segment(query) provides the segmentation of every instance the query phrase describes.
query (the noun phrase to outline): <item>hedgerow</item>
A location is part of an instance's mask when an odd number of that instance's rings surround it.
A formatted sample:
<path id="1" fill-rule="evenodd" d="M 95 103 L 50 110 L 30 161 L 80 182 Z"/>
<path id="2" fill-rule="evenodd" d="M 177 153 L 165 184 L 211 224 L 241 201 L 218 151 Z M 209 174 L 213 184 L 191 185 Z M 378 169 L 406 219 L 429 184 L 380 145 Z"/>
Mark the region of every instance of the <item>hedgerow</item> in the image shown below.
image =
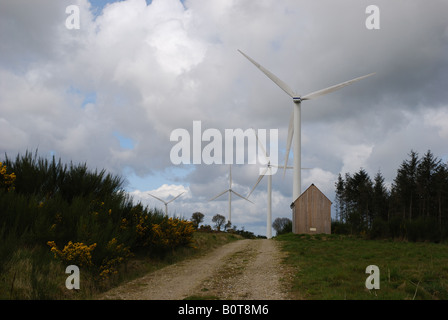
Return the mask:
<path id="1" fill-rule="evenodd" d="M 56 161 L 54 157 L 50 160 L 40 157 L 35 153 L 26 152 L 12 160 L 7 157 L 0 165 L 0 273 L 15 251 L 27 247 L 42 247 L 53 253 L 52 258 L 64 265 L 74 264 L 88 272 L 100 282 L 118 273 L 119 267 L 137 252 L 144 255 L 153 256 L 162 255 L 166 252 L 190 244 L 194 230 L 192 223 L 181 219 L 167 217 L 160 210 L 144 207 L 141 203 L 137 203 L 123 190 L 123 179 L 108 173 L 104 170 L 96 171 L 89 170 L 86 164 L 63 164 L 61 160 Z"/>

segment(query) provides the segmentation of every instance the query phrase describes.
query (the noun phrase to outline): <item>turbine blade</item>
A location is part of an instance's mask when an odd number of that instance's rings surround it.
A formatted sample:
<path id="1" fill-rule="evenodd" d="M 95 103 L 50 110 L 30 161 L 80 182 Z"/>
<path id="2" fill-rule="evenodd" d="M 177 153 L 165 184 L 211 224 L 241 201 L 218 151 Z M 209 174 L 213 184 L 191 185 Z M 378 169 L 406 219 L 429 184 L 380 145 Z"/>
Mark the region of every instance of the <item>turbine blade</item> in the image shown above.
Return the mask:
<path id="1" fill-rule="evenodd" d="M 226 190 L 222 192 L 213 198 L 208 201 L 212 201 L 219 197 L 227 192 L 229 192 L 229 190 Z"/>
<path id="2" fill-rule="evenodd" d="M 287 163 L 289 158 L 289 154 L 292 142 L 294 129 L 294 109 L 290 117 L 290 120 L 288 130 L 287 142 L 286 149 L 285 161 L 283 174 L 283 178 L 284 178 L 286 171 Z"/>
<path id="3" fill-rule="evenodd" d="M 243 196 L 236 192 L 232 190 L 229 191 L 233 193 L 234 193 L 234 194 L 243 199 L 252 203 L 253 205 L 254 203 L 252 201 Z"/>
<path id="4" fill-rule="evenodd" d="M 167 202 L 167 204 L 172 202 L 178 198 L 183 194 L 186 192 L 182 192 L 182 193 L 178 195 L 172 199 Z"/>
<path id="5" fill-rule="evenodd" d="M 158 200 L 164 203 L 165 204 L 167 204 L 167 202 L 149 193 L 147 194 Z"/>
<path id="6" fill-rule="evenodd" d="M 239 52 L 251 62 L 259 69 L 276 84 L 286 93 L 291 97 L 295 97 L 296 95 L 292 89 L 284 82 L 268 70 L 262 66 L 254 60 L 238 49 Z"/>
<path id="7" fill-rule="evenodd" d="M 267 153 L 263 145 L 260 141 L 257 134 L 256 130 L 252 128 L 252 129 L 254 132 L 256 136 L 256 139 L 260 147 L 261 148 L 266 159 L 267 160 L 270 162 L 269 157 L 268 158 Z"/>
<path id="8" fill-rule="evenodd" d="M 355 82 L 366 78 L 371 76 L 375 74 L 376 73 L 370 73 L 370 74 L 353 79 L 333 86 L 305 95 L 301 97 L 301 100 L 308 100 L 327 94 L 349 85 Z"/>
<path id="9" fill-rule="evenodd" d="M 268 171 L 269 167 L 266 167 L 264 171 L 259 177 L 256 183 L 248 195 L 247 198 L 249 198 L 252 193 L 258 185 L 263 178 L 267 171 Z"/>

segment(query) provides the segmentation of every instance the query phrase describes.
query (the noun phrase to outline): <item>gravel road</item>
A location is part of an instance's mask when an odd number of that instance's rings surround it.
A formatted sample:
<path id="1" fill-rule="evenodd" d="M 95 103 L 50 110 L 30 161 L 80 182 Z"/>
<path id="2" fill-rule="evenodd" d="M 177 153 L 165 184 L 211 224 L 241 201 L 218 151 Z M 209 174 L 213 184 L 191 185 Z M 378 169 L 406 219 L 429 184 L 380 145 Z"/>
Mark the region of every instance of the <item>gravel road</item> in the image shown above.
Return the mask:
<path id="1" fill-rule="evenodd" d="M 291 275 L 287 267 L 281 263 L 283 253 L 279 249 L 275 240 L 239 240 L 220 247 L 203 256 L 183 261 L 166 267 L 113 289 L 101 295 L 100 299 L 111 299 L 180 300 L 189 297 L 203 297 L 207 299 L 246 300 L 281 300 L 288 299 L 287 288 Z"/>

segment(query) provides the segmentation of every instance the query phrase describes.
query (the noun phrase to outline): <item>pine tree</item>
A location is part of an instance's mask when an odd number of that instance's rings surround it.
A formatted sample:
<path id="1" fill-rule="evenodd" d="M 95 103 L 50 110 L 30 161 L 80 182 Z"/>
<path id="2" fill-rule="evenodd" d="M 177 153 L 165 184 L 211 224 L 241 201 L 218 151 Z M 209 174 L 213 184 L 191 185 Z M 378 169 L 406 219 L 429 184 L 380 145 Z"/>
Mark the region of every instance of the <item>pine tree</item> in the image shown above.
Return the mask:
<path id="1" fill-rule="evenodd" d="M 373 218 L 371 214 L 373 186 L 372 182 L 367 172 L 361 168 L 359 172 L 355 173 L 353 177 L 347 176 L 345 190 L 346 201 L 348 208 L 348 217 L 354 229 L 359 231 L 367 229 L 373 221 Z"/>
<path id="2" fill-rule="evenodd" d="M 397 172 L 396 178 L 394 179 L 393 188 L 392 192 L 394 196 L 399 209 L 402 213 L 402 217 L 405 221 L 406 217 L 408 217 L 410 222 L 412 220 L 417 194 L 417 169 L 419 162 L 418 155 L 415 151 L 411 150 L 410 159 L 403 162 Z"/>
<path id="3" fill-rule="evenodd" d="M 372 207 L 373 215 L 374 219 L 376 218 L 380 218 L 385 221 L 389 221 L 389 194 L 384 182 L 385 180 L 380 171 L 379 170 L 374 179 L 373 194 L 373 200 Z"/>
<path id="4" fill-rule="evenodd" d="M 337 182 L 335 183 L 336 191 L 335 201 L 336 215 L 336 219 L 341 222 L 346 222 L 346 216 L 345 201 L 344 197 L 345 187 L 344 188 L 345 183 L 340 173 L 339 173 Z"/>
<path id="5" fill-rule="evenodd" d="M 434 176 L 435 191 L 436 195 L 437 215 L 438 224 L 440 229 L 442 228 L 443 224 L 443 218 L 447 219 L 448 207 L 448 166 L 445 164 L 441 164 L 438 168 Z"/>
<path id="6" fill-rule="evenodd" d="M 436 216 L 437 209 L 436 202 L 436 186 L 434 182 L 435 175 L 440 165 L 440 160 L 434 157 L 434 156 L 429 149 L 427 152 L 419 162 L 417 169 L 416 184 L 417 188 L 417 192 L 419 196 L 419 216 L 424 217 Z"/>

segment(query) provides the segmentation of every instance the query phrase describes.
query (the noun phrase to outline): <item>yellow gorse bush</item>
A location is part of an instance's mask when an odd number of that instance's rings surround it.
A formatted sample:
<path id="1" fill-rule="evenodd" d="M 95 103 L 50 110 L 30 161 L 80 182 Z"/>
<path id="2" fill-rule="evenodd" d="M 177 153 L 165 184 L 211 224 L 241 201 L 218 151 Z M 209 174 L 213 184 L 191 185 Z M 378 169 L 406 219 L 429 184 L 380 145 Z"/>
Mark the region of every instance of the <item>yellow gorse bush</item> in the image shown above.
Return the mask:
<path id="1" fill-rule="evenodd" d="M 99 276 L 103 279 L 105 279 L 112 275 L 118 274 L 118 269 L 119 265 L 126 261 L 132 254 L 129 247 L 125 247 L 124 244 L 118 244 L 117 238 L 112 238 L 108 243 L 106 247 L 110 254 L 109 256 L 104 259 L 100 267 L 100 272 Z"/>
<path id="2" fill-rule="evenodd" d="M 58 249 L 54 241 L 48 241 L 47 243 L 51 248 L 51 252 L 53 252 L 55 257 L 60 259 L 64 262 L 70 264 L 74 264 L 78 266 L 92 266 L 92 252 L 98 244 L 95 243 L 89 246 L 83 243 L 79 242 L 75 242 L 69 241 L 67 245 L 66 244 L 62 250 Z"/>
<path id="3" fill-rule="evenodd" d="M 179 219 L 168 218 L 164 220 L 159 224 L 152 224 L 152 245 L 159 247 L 172 249 L 178 246 L 188 244 L 192 242 L 192 236 L 195 231 L 194 226 L 192 222 Z"/>
<path id="4" fill-rule="evenodd" d="M 135 248 L 146 248 L 149 253 L 159 253 L 168 250 L 173 250 L 177 247 L 191 244 L 195 230 L 194 226 L 192 222 L 176 218 L 159 217 L 157 221 L 159 223 L 154 223 L 154 218 L 146 214 L 139 210 L 135 209 L 130 218 L 120 217 L 117 221 L 117 230 L 116 235 L 109 241 L 105 243 L 101 241 L 90 245 L 85 244 L 81 242 L 75 242 L 69 241 L 62 250 L 57 247 L 54 241 L 47 242 L 56 258 L 67 264 L 74 264 L 80 266 L 87 266 L 98 276 L 100 280 L 106 280 L 119 273 L 119 266 L 126 262 L 132 256 L 131 247 L 126 243 L 120 243 L 118 239 L 126 239 L 129 237 L 135 237 L 134 244 Z M 109 219 L 108 215 L 112 210 L 102 209 L 103 203 L 96 201 L 90 211 L 94 221 L 102 221 L 106 224 Z M 61 221 L 60 215 L 56 214 L 51 230 L 55 229 Z M 97 252 L 94 261 L 98 261 L 94 264 L 92 261 L 92 254 L 97 245 L 102 246 Z M 90 238 L 93 234 L 86 232 L 87 237 Z"/>
<path id="5" fill-rule="evenodd" d="M 9 191 L 12 190 L 14 190 L 14 182 L 16 178 L 16 176 L 14 173 L 8 174 L 7 171 L 6 165 L 2 165 L 4 164 L 1 162 L 0 163 L 0 187 L 2 187 Z"/>

